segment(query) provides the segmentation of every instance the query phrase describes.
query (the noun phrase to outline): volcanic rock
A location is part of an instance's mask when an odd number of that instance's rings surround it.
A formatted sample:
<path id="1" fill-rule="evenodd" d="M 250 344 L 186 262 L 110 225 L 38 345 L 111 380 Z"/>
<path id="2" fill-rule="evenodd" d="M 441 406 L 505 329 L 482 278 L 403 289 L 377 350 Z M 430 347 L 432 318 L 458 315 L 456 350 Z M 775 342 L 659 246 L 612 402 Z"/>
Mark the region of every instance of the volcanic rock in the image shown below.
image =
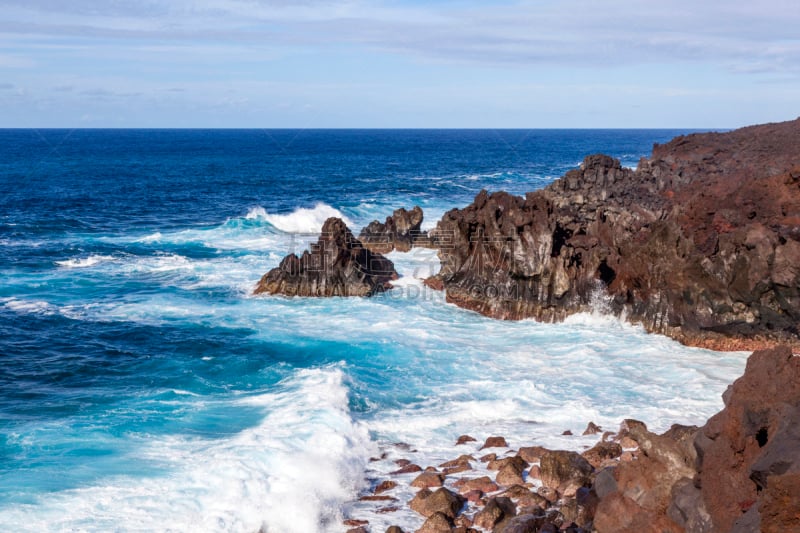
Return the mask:
<path id="1" fill-rule="evenodd" d="M 591 475 L 594 470 L 590 463 L 577 452 L 558 450 L 556 451 L 549 451 L 542 455 L 540 462 L 540 470 L 542 483 L 546 487 L 557 490 L 559 494 L 566 496 L 574 496 L 578 488 L 589 484 Z"/>
<path id="2" fill-rule="evenodd" d="M 435 513 L 439 512 L 452 520 L 460 511 L 465 499 L 458 494 L 452 492 L 445 488 L 440 488 L 433 493 L 428 489 L 421 489 L 413 499 L 409 503 L 410 508 L 416 512 L 428 518 Z"/>
<path id="3" fill-rule="evenodd" d="M 256 287 L 254 293 L 278 294 L 289 296 L 323 297 L 340 296 L 369 296 L 391 288 L 390 282 L 399 277 L 392 262 L 381 255 L 365 248 L 361 242 L 354 237 L 343 221 L 337 218 L 329 218 L 323 225 L 321 234 L 316 244 L 311 246 L 311 251 L 306 251 L 299 257 L 292 253 L 283 259 L 278 267 L 273 269 L 263 276 Z"/>
<path id="4" fill-rule="evenodd" d="M 605 310 L 643 324 L 648 330 L 668 335 L 685 343 L 725 349 L 757 348 L 783 341 L 800 345 L 800 131 L 800 119 L 789 122 L 751 127 L 730 132 L 686 135 L 654 147 L 651 159 L 643 159 L 636 170 L 623 168 L 618 160 L 602 155 L 587 156 L 581 165 L 547 187 L 520 197 L 503 192 L 480 192 L 468 207 L 447 211 L 431 234 L 437 244 L 442 267 L 436 278 L 445 289 L 447 301 L 492 317 L 506 319 L 536 318 L 545 321 L 563 320 L 566 316 L 602 305 Z"/>
<path id="5" fill-rule="evenodd" d="M 384 223 L 375 220 L 361 230 L 359 239 L 368 250 L 383 254 L 388 253 L 394 250 L 407 252 L 414 246 L 427 242 L 427 234 L 421 231 L 420 227 L 423 220 L 423 211 L 419 206 L 415 206 L 412 210 L 408 211 L 403 208 L 395 210 L 392 216 L 387 217 Z"/>

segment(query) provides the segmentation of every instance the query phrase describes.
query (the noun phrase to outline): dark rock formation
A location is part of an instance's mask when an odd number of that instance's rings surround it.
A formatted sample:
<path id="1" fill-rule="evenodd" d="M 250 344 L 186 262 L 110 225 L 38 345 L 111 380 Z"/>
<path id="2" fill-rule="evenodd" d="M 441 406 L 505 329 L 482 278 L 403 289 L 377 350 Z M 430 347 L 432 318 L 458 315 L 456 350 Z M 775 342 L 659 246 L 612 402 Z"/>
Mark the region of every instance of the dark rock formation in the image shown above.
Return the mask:
<path id="1" fill-rule="evenodd" d="M 726 133 L 697 134 L 679 137 L 664 145 L 655 145 L 651 159 L 641 161 L 636 171 L 620 167 L 620 162 L 602 154 L 586 157 L 580 169 L 571 171 L 546 188 L 521 197 L 482 191 L 469 206 L 447 212 L 432 233 L 443 267 L 429 285 L 443 287 L 450 302 L 495 318 L 516 319 L 531 317 L 547 321 L 561 320 L 571 313 L 589 310 L 601 302 L 607 309 L 688 344 L 737 349 L 763 347 L 780 341 L 799 344 L 800 304 L 800 119 L 790 122 L 750 127 Z"/>
<path id="2" fill-rule="evenodd" d="M 403 208 L 395 210 L 392 216 L 388 216 L 383 224 L 376 220 L 362 229 L 359 239 L 367 249 L 379 253 L 388 253 L 396 249 L 402 252 L 407 252 L 415 245 L 427 245 L 427 234 L 421 231 L 420 227 L 423 220 L 423 211 L 419 206 L 415 206 L 412 210 L 408 211 Z"/>
<path id="3" fill-rule="evenodd" d="M 330 217 L 323 225 L 321 236 L 310 252 L 306 251 L 299 257 L 293 253 L 284 258 L 278 267 L 273 269 L 262 277 L 255 290 L 255 294 L 263 293 L 296 296 L 329 297 L 334 296 L 368 296 L 391 288 L 390 281 L 397 279 L 398 275 L 392 262 L 381 255 L 365 248 L 359 240 L 355 239 L 342 220 Z"/>

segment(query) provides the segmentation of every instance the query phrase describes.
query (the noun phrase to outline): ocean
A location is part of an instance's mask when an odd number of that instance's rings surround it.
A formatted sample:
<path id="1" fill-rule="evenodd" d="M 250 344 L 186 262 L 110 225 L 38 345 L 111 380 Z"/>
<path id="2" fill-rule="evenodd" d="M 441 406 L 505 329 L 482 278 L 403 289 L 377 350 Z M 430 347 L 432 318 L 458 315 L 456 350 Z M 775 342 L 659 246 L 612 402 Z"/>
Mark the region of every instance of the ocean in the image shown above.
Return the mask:
<path id="1" fill-rule="evenodd" d="M 589 420 L 613 431 L 623 418 L 638 418 L 660 432 L 673 423 L 699 424 L 722 407 L 721 393 L 743 371 L 746 355 L 689 348 L 604 314 L 601 295 L 594 313 L 575 316 L 560 324 L 495 321 L 455 307 L 420 282 L 439 269 L 435 251 L 420 249 L 390 255 L 402 277 L 392 291 L 367 299 L 292 299 L 251 295 L 257 280 L 291 251 L 302 251 L 329 216 L 343 217 L 353 231 L 402 207 L 422 206 L 428 229 L 449 209 L 466 206 L 482 188 L 522 194 L 547 185 L 592 153 L 608 153 L 629 166 L 684 130 L 0 130 L 0 529 L 8 531 L 220 531 L 284 533 L 343 532 L 342 517 L 366 518 L 377 532 L 394 523 L 415 530 L 423 520 L 410 512 L 376 513 L 374 503 L 356 501 L 358 494 L 393 469 L 394 450 L 412 448 L 422 467 L 451 458 L 458 435 L 504 435 L 512 446 L 540 444 L 578 450 L 598 439 L 579 435 Z"/>

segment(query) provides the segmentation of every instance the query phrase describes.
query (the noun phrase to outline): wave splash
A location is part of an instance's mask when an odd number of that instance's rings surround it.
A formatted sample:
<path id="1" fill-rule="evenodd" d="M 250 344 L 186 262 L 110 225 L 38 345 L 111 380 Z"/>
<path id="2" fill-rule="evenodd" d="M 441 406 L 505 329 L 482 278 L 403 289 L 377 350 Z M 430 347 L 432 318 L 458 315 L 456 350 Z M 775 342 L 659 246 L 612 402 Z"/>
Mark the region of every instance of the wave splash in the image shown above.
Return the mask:
<path id="1" fill-rule="evenodd" d="M 237 406 L 263 407 L 267 414 L 260 424 L 226 439 L 203 439 L 192 436 L 176 435 L 154 439 L 141 435 L 141 445 L 132 451 L 143 464 L 164 465 L 165 476 L 140 478 L 125 476 L 108 478 L 101 484 L 42 495 L 33 503 L 0 506 L 0 529 L 12 531 L 74 530 L 184 531 L 188 530 L 281 533 L 297 533 L 341 531 L 340 505 L 362 489 L 366 457 L 374 453 L 367 429 L 352 420 L 348 405 L 348 390 L 341 364 L 327 367 L 301 370 L 281 384 L 276 391 L 246 398 L 226 400 L 234 412 Z"/>
<path id="2" fill-rule="evenodd" d="M 288 214 L 270 214 L 261 206 L 250 209 L 244 218 L 247 220 L 264 221 L 279 230 L 288 233 L 319 233 L 325 221 L 331 217 L 341 218 L 349 227 L 353 228 L 353 223 L 339 210 L 329 205 L 322 203 L 318 203 L 312 208 L 298 208 Z"/>

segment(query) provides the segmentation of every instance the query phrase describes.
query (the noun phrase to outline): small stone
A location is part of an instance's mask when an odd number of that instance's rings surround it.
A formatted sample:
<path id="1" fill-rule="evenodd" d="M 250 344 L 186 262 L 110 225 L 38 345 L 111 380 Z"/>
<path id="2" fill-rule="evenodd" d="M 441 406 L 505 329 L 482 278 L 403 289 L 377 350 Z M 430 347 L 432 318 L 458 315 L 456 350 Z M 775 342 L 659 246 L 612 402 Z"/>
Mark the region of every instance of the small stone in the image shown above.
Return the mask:
<path id="1" fill-rule="evenodd" d="M 351 519 L 347 519 L 343 521 L 343 524 L 347 526 L 363 526 L 368 524 L 369 522 L 366 520 Z"/>
<path id="2" fill-rule="evenodd" d="M 397 482 L 389 480 L 384 480 L 374 488 L 373 493 L 376 494 L 380 494 L 393 489 L 398 486 Z"/>
<path id="3" fill-rule="evenodd" d="M 395 506 L 388 506 L 386 507 L 382 507 L 376 510 L 377 513 L 382 514 L 386 514 L 399 511 L 399 507 Z"/>
<path id="4" fill-rule="evenodd" d="M 445 475 L 451 475 L 456 473 L 460 473 L 466 471 L 472 470 L 472 466 L 468 465 L 461 465 L 442 469 Z"/>
<path id="5" fill-rule="evenodd" d="M 388 527 L 385 532 L 386 533 L 405 533 L 405 531 L 401 528 L 398 526 L 395 525 Z"/>
<path id="6" fill-rule="evenodd" d="M 511 457 L 507 457 L 500 459 L 491 460 L 487 466 L 488 470 L 500 470 L 504 467 L 509 464 L 513 464 L 515 466 L 521 471 L 529 466 L 525 460 L 518 456 Z"/>
<path id="7" fill-rule="evenodd" d="M 412 463 L 404 466 L 396 471 L 391 472 L 392 475 L 398 475 L 412 473 L 421 472 L 422 468 L 417 465 Z"/>
<path id="8" fill-rule="evenodd" d="M 574 434 L 570 431 L 572 430 L 566 430 L 561 434 L 564 436 L 571 436 Z"/>
<path id="9" fill-rule="evenodd" d="M 465 444 L 469 442 L 476 442 L 475 438 L 469 435 L 460 435 L 457 440 L 456 445 L 461 445 Z"/>
<path id="10" fill-rule="evenodd" d="M 412 463 L 410 460 L 406 459 L 398 459 L 393 462 L 397 465 L 397 466 L 402 467 L 406 466 Z"/>
<path id="11" fill-rule="evenodd" d="M 397 501 L 397 498 L 391 496 L 385 495 L 366 495 L 359 498 L 360 501 Z"/>
<path id="12" fill-rule="evenodd" d="M 447 516 L 440 512 L 437 512 L 428 517 L 428 518 L 422 526 L 416 533 L 451 533 L 452 522 Z"/>
<path id="13" fill-rule="evenodd" d="M 423 472 L 410 483 L 412 487 L 420 488 L 441 487 L 443 484 L 444 476 L 441 474 L 433 472 Z"/>
<path id="14" fill-rule="evenodd" d="M 508 448 L 508 445 L 504 437 L 500 436 L 493 436 L 486 439 L 485 443 L 483 445 L 480 449 L 500 447 Z"/>
<path id="15" fill-rule="evenodd" d="M 593 435 L 601 432 L 602 428 L 601 427 L 596 425 L 595 423 L 590 421 L 587 426 L 582 435 L 584 436 L 589 435 Z"/>
<path id="16" fill-rule="evenodd" d="M 592 448 L 586 451 L 581 454 L 593 467 L 598 468 L 608 459 L 617 459 L 623 452 L 622 448 L 619 443 L 609 442 L 599 442 Z"/>
<path id="17" fill-rule="evenodd" d="M 469 465 L 470 461 L 476 460 L 470 455 L 461 455 L 456 459 L 448 461 L 439 465 L 440 467 L 445 468 L 465 465 Z"/>
<path id="18" fill-rule="evenodd" d="M 365 527 L 362 526 L 354 528 L 348 529 L 346 533 L 369 533 L 369 530 Z"/>
<path id="19" fill-rule="evenodd" d="M 498 485 L 487 476 L 482 476 L 482 477 L 471 479 L 463 479 L 456 482 L 455 485 L 461 492 L 477 489 L 485 493 L 493 492 L 499 489 Z"/>
<path id="20" fill-rule="evenodd" d="M 483 463 L 489 462 L 495 460 L 497 456 L 495 453 L 489 453 L 479 458 L 479 461 Z"/>

